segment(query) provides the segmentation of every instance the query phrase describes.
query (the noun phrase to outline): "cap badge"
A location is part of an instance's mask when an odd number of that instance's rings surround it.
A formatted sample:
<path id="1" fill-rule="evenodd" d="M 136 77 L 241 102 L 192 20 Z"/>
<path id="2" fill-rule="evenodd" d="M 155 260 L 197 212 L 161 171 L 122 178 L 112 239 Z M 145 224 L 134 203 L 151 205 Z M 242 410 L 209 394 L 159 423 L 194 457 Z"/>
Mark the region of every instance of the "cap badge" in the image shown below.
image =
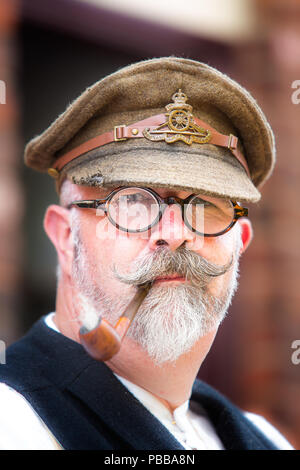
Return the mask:
<path id="1" fill-rule="evenodd" d="M 190 146 L 194 142 L 203 144 L 209 142 L 211 138 L 211 132 L 197 125 L 192 114 L 192 106 L 186 103 L 188 97 L 179 89 L 172 97 L 173 103 L 169 104 L 165 107 L 167 111 L 165 115 L 167 117 L 167 121 L 166 121 L 154 129 L 148 127 L 143 130 L 144 137 L 152 141 L 161 141 L 163 140 L 168 143 L 173 143 L 177 141 L 182 141 Z"/>

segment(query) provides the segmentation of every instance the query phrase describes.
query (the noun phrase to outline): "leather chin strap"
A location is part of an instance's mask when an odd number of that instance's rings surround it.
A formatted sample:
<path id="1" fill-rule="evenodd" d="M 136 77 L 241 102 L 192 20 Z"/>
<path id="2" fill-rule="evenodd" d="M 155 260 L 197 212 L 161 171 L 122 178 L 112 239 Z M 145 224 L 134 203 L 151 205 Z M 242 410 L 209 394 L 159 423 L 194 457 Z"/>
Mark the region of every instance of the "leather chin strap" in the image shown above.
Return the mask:
<path id="1" fill-rule="evenodd" d="M 166 119 L 165 114 L 159 114 L 133 124 L 129 126 L 123 125 L 115 126 L 113 130 L 97 136 L 85 142 L 58 158 L 52 167 L 47 170 L 50 176 L 57 178 L 63 167 L 79 156 L 92 150 L 112 142 L 116 142 L 123 141 L 134 138 L 145 138 L 144 132 L 146 127 L 149 132 L 153 131 L 157 132 L 157 126 L 161 127 Z M 210 132 L 210 138 L 206 143 L 228 148 L 236 159 L 240 162 L 250 179 L 251 178 L 249 169 L 246 160 L 244 156 L 237 147 L 238 143 L 238 138 L 231 134 L 229 136 L 221 134 L 206 123 L 195 117 L 192 120 L 199 126 Z M 178 131 L 178 134 L 184 134 L 186 133 Z M 168 135 L 168 130 L 164 132 Z"/>

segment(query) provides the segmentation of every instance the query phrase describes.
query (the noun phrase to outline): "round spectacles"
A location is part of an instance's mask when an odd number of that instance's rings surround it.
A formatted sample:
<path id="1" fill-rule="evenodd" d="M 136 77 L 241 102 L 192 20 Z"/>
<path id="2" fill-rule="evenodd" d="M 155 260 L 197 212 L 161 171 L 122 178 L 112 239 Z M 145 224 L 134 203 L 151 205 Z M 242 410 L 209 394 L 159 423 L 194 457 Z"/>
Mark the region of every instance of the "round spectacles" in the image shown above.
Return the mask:
<path id="1" fill-rule="evenodd" d="M 113 191 L 104 199 L 74 201 L 67 208 L 75 207 L 84 208 L 102 209 L 112 224 L 120 230 L 131 233 L 135 233 L 144 232 L 150 229 L 160 221 L 167 207 L 174 204 L 179 205 L 184 222 L 189 229 L 199 235 L 207 237 L 214 237 L 222 235 L 231 229 L 239 218 L 244 216 L 248 216 L 248 209 L 240 206 L 234 201 L 219 198 L 215 198 L 200 194 L 196 195 L 193 194 L 184 199 L 174 196 L 163 198 L 153 190 L 149 188 L 133 187 L 122 187 Z"/>

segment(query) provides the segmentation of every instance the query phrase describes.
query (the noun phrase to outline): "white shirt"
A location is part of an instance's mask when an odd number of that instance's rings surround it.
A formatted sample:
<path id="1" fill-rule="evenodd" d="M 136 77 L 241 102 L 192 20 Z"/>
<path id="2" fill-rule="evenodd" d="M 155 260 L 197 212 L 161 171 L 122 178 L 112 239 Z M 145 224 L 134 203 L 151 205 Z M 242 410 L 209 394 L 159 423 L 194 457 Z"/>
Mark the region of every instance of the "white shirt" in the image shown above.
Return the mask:
<path id="1" fill-rule="evenodd" d="M 0 450 L 55 450 L 62 449 L 62 447 L 42 420 L 23 396 L 4 383 L 0 383 Z M 195 449 L 200 450 L 224 450 L 223 445 L 203 409 L 199 405 L 196 413 L 189 408 L 188 400 L 172 412 L 159 400 L 149 392 L 121 377 L 116 375 L 121 382 L 169 431 L 181 444 L 187 450 Z M 279 448 L 283 450 L 292 450 L 293 448 L 283 436 L 269 423 L 262 416 L 245 412 L 245 416 L 251 421 Z M 47 326 L 59 332 L 53 320 L 54 313 L 50 313 L 45 319 Z"/>
<path id="2" fill-rule="evenodd" d="M 181 405 L 172 412 L 157 398 L 149 392 L 123 378 L 115 375 L 131 393 L 159 420 L 181 444 L 186 450 L 224 450 L 224 447 L 204 411 L 200 406 L 197 414 L 189 409 L 189 400 Z"/>

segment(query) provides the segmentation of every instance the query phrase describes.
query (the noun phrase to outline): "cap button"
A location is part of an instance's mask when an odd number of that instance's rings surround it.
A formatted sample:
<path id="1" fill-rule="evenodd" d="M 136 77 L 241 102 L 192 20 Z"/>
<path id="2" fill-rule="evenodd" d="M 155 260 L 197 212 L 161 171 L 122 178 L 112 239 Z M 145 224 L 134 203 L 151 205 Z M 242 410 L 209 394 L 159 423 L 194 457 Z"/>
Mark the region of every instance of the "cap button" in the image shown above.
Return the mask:
<path id="1" fill-rule="evenodd" d="M 59 176 L 59 172 L 54 168 L 49 168 L 48 171 L 49 176 L 54 177 L 52 178 L 57 178 Z"/>

